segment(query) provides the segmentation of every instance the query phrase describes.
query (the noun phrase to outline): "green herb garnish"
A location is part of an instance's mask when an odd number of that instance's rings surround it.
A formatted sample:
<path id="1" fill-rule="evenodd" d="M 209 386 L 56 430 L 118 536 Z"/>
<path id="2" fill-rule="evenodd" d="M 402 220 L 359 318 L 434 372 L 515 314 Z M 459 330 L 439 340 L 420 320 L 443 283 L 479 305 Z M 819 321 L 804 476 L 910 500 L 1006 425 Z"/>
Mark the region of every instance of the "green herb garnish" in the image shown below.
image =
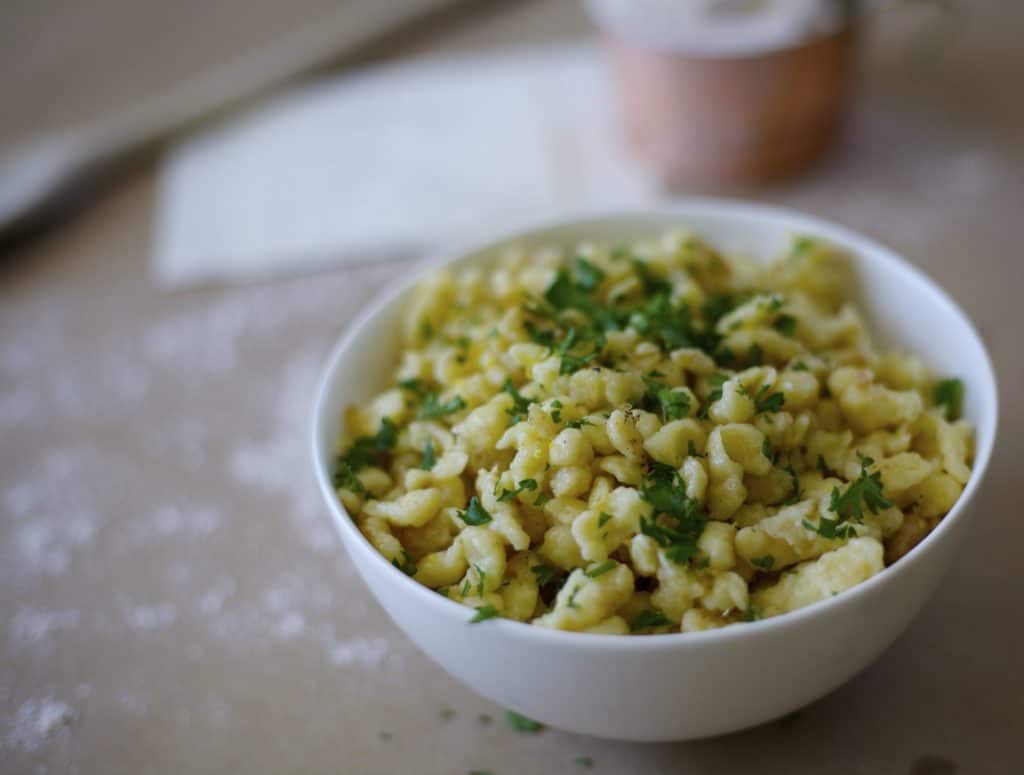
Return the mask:
<path id="1" fill-rule="evenodd" d="M 883 485 L 880 472 L 869 474 L 867 468 L 875 462 L 869 457 L 861 457 L 861 472 L 857 480 L 853 481 L 841 494 L 838 487 L 833 488 L 830 499 L 829 509 L 844 519 L 852 518 L 859 523 L 863 521 L 863 511 L 865 507 L 872 513 L 877 513 L 879 509 L 889 508 L 894 504 L 883 496 Z"/>
<path id="2" fill-rule="evenodd" d="M 590 578 L 596 578 L 614 569 L 618 564 L 612 560 L 608 560 L 589 570 L 585 571 L 585 575 Z"/>
<path id="3" fill-rule="evenodd" d="M 666 626 L 671 624 L 670 620 L 662 612 L 648 609 L 639 613 L 630 625 L 630 632 L 634 633 L 641 630 Z"/>
<path id="4" fill-rule="evenodd" d="M 964 394 L 964 384 L 959 378 L 942 379 L 934 385 L 932 393 L 933 403 L 938 407 L 944 407 L 946 420 L 954 421 L 961 417 Z"/>
<path id="5" fill-rule="evenodd" d="M 417 415 L 418 419 L 425 420 L 438 419 L 463 409 L 466 408 L 466 401 L 459 395 L 454 396 L 451 400 L 443 404 L 440 403 L 436 393 L 432 391 L 426 394 L 421 407 Z"/>
<path id="6" fill-rule="evenodd" d="M 476 613 L 469 621 L 470 624 L 477 623 L 495 618 L 500 618 L 501 614 L 493 604 L 487 604 L 476 609 Z"/>
<path id="7" fill-rule="evenodd" d="M 533 491 L 537 489 L 537 481 L 531 478 L 518 481 L 518 487 L 514 490 L 503 489 L 497 499 L 501 502 L 506 502 L 511 500 L 525 491 Z"/>
<path id="8" fill-rule="evenodd" d="M 555 567 L 549 565 L 539 564 L 531 567 L 531 571 L 535 576 L 538 587 L 545 587 L 558 577 L 561 572 Z"/>
<path id="9" fill-rule="evenodd" d="M 481 504 L 477 496 L 472 496 L 469 502 L 467 509 L 458 511 L 459 518 L 468 525 L 475 526 L 483 525 L 492 521 L 492 517 Z"/>
<path id="10" fill-rule="evenodd" d="M 436 460 L 432 439 L 428 438 L 424 448 L 423 456 L 423 460 L 420 467 L 422 470 L 429 471 L 434 467 Z"/>
<path id="11" fill-rule="evenodd" d="M 758 390 L 754 397 L 755 408 L 755 412 L 759 413 L 766 412 L 776 412 L 780 411 L 784 404 L 784 394 L 780 392 L 770 392 L 770 385 L 764 384 Z"/>
<path id="12" fill-rule="evenodd" d="M 661 546 L 667 550 L 666 554 L 673 562 L 684 564 L 698 552 L 697 543 L 704 529 L 705 521 L 700 512 L 699 503 L 685 495 L 685 487 L 677 471 L 673 467 L 654 462 L 641 490 L 642 497 L 653 506 L 654 512 L 651 517 L 641 517 L 640 524 L 642 533 L 652 538 Z"/>
<path id="13" fill-rule="evenodd" d="M 772 323 L 772 327 L 787 337 L 793 337 L 796 331 L 797 319 L 790 315 L 785 314 L 777 317 L 775 321 Z"/>
<path id="14" fill-rule="evenodd" d="M 793 491 L 789 497 L 783 502 L 783 505 L 791 505 L 796 503 L 800 500 L 802 493 L 800 486 L 799 480 L 795 471 L 791 465 L 787 465 L 785 469 L 791 480 Z"/>
<path id="15" fill-rule="evenodd" d="M 414 576 L 418 569 L 416 563 L 406 550 L 402 549 L 402 560 L 400 563 L 398 558 L 392 559 L 392 564 L 408 576 Z"/>
<path id="16" fill-rule="evenodd" d="M 606 512 L 600 512 L 597 525 L 599 529 L 603 526 L 614 517 L 612 515 Z"/>
<path id="17" fill-rule="evenodd" d="M 664 384 L 648 377 L 643 377 L 646 389 L 643 399 L 644 408 L 651 410 L 660 410 L 663 420 L 667 421 L 684 418 L 688 415 L 690 408 L 690 400 L 688 394 L 670 388 Z"/>
<path id="18" fill-rule="evenodd" d="M 753 565 L 764 570 L 770 570 L 773 568 L 775 561 L 774 557 L 770 554 L 759 557 L 751 558 L 750 562 Z"/>
<path id="19" fill-rule="evenodd" d="M 538 722 L 513 711 L 506 711 L 506 721 L 513 730 L 523 733 L 536 733 L 543 729 L 543 725 Z"/>
<path id="20" fill-rule="evenodd" d="M 337 458 L 335 471 L 333 479 L 336 487 L 348 489 L 354 492 L 363 492 L 364 488 L 354 474 L 362 468 L 382 465 L 385 461 L 387 452 L 394 448 L 397 441 L 397 428 L 389 418 L 384 418 L 376 435 L 356 439 L 347 452 Z"/>
<path id="21" fill-rule="evenodd" d="M 506 409 L 506 413 L 512 416 L 513 420 L 512 424 L 515 424 L 525 419 L 529 411 L 529 406 L 534 403 L 534 399 L 530 399 L 520 394 L 509 378 L 503 383 L 502 391 L 510 395 L 514 402 L 512 407 Z"/>

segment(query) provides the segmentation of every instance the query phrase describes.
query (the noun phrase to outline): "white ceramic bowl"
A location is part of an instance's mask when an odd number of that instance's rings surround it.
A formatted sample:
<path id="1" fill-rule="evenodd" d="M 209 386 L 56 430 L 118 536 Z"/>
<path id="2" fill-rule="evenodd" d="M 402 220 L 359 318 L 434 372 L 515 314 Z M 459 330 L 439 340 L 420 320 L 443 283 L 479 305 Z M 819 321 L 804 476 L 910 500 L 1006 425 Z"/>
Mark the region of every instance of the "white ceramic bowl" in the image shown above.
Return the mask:
<path id="1" fill-rule="evenodd" d="M 313 457 L 319 483 L 343 543 L 370 590 L 400 628 L 451 675 L 489 699 L 554 727 L 602 737 L 646 741 L 698 738 L 738 730 L 787 714 L 836 688 L 871 662 L 899 635 L 923 605 L 954 558 L 972 518 L 972 502 L 989 462 L 997 425 L 996 381 L 986 350 L 965 314 L 926 276 L 882 246 L 838 226 L 805 215 L 764 206 L 720 201 L 688 201 L 637 213 L 585 218 L 536 228 L 433 262 L 458 266 L 487 260 L 509 244 L 571 243 L 586 239 L 622 242 L 685 225 L 721 249 L 767 259 L 781 253 L 793 232 L 823 237 L 852 254 L 860 287 L 854 292 L 881 342 L 921 354 L 938 375 L 959 375 L 966 384 L 965 416 L 978 430 L 973 476 L 955 507 L 923 542 L 892 567 L 844 594 L 784 616 L 707 632 L 636 637 L 559 632 L 502 619 L 469 625 L 472 611 L 422 586 L 391 565 L 363 537 L 337 499 L 329 480 L 345 406 L 365 399 L 388 383 L 397 358 L 399 323 L 413 276 L 377 300 L 351 325 L 331 355 L 317 395 L 313 425 Z"/>

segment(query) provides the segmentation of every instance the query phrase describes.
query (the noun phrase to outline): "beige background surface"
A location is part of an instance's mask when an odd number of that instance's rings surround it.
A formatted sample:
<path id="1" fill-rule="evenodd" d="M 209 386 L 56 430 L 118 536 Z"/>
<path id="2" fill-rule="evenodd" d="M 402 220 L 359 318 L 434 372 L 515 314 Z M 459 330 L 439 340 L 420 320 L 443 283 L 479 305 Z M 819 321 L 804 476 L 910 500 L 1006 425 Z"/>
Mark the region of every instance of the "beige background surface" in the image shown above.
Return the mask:
<path id="1" fill-rule="evenodd" d="M 1024 766 L 1024 669 L 1020 660 L 1022 593 L 1021 441 L 1021 232 L 1024 209 L 1023 12 L 1019 3 L 976 2 L 948 40 L 895 25 L 870 39 L 859 103 L 847 137 L 834 157 L 800 181 L 755 195 L 839 220 L 898 247 L 953 293 L 981 328 L 999 370 L 1003 417 L 997 454 L 979 499 L 975 529 L 937 595 L 907 633 L 869 670 L 824 700 L 787 719 L 731 737 L 685 744 L 630 745 L 561 734 L 516 735 L 500 719 L 501 710 L 470 694 L 416 652 L 367 595 L 333 535 L 308 470 L 304 438 L 313 381 L 328 346 L 365 301 L 406 265 L 387 263 L 256 286 L 159 294 L 147 278 L 155 166 L 143 166 L 104 194 L 91 210 L 43 238 L 1 257 L 0 283 L 0 771 L 101 773 L 186 772 L 397 774 L 582 772 L 573 759 L 592 756 L 595 773 L 907 773 L 933 775 L 1020 772 Z M 328 0 L 187 3 L 14 1 L 0 10 L 0 143 L 97 115 L 317 14 Z M 489 10 L 459 12 L 376 51 L 376 56 L 407 56 L 585 34 L 586 26 L 573 2 L 504 2 Z"/>

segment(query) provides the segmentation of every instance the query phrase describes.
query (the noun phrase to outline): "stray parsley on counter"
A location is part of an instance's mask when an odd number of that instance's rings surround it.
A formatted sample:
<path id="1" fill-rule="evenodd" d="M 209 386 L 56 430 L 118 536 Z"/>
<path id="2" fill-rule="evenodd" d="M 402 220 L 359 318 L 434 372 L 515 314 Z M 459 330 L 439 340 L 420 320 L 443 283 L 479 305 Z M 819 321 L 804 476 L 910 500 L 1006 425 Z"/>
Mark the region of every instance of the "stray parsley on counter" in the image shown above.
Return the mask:
<path id="1" fill-rule="evenodd" d="M 513 711 L 506 711 L 506 721 L 513 730 L 523 733 L 536 733 L 543 729 L 543 725 L 538 722 Z"/>

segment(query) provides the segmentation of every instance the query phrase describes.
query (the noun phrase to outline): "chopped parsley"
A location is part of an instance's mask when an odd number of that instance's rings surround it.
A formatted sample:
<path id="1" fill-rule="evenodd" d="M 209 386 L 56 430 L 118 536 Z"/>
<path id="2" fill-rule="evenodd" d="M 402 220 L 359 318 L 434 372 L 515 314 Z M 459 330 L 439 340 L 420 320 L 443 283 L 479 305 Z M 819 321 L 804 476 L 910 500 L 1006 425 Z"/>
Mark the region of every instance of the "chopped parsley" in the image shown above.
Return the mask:
<path id="1" fill-rule="evenodd" d="M 777 317 L 775 321 L 772 323 L 772 327 L 777 331 L 788 337 L 794 337 L 797 325 L 797 319 L 789 314 L 784 314 Z"/>
<path id="2" fill-rule="evenodd" d="M 571 592 L 566 604 L 567 607 L 573 609 L 578 609 L 579 607 L 576 603 L 576 598 L 582 587 L 577 584 Z"/>
<path id="3" fill-rule="evenodd" d="M 422 398 L 429 391 L 429 387 L 424 380 L 417 378 L 409 378 L 411 379 L 402 380 L 397 383 L 400 388 L 412 393 L 418 398 Z"/>
<path id="4" fill-rule="evenodd" d="M 558 569 L 549 565 L 540 564 L 531 567 L 530 570 L 535 575 L 538 587 L 544 587 L 553 582 L 562 572 Z"/>
<path id="5" fill-rule="evenodd" d="M 601 528 L 614 517 L 610 514 L 602 511 L 599 515 L 597 526 Z"/>
<path id="6" fill-rule="evenodd" d="M 804 372 L 809 372 L 810 370 L 808 366 L 804 361 L 798 361 L 791 366 L 793 371 Z"/>
<path id="7" fill-rule="evenodd" d="M 474 526 L 478 526 L 486 524 L 492 521 L 492 517 L 481 504 L 477 496 L 472 496 L 469 502 L 467 509 L 458 511 L 459 518 L 468 525 Z"/>
<path id="8" fill-rule="evenodd" d="M 373 436 L 361 437 L 355 440 L 346 453 L 338 457 L 333 480 L 336 487 L 348 489 L 354 492 L 362 492 L 364 489 L 355 474 L 360 468 L 383 465 L 387 452 L 394 448 L 397 441 L 397 428 L 389 418 L 383 418 L 379 431 Z"/>
<path id="9" fill-rule="evenodd" d="M 497 608 L 492 604 L 487 604 L 476 609 L 476 613 L 469 621 L 470 624 L 477 623 L 491 619 L 500 618 L 501 615 Z"/>
<path id="10" fill-rule="evenodd" d="M 687 452 L 688 456 L 693 457 L 702 457 L 701 453 L 699 453 L 696 447 L 694 440 L 690 439 L 687 443 Z"/>
<path id="11" fill-rule="evenodd" d="M 654 462 L 641 490 L 642 497 L 653 506 L 654 512 L 651 517 L 641 517 L 640 524 L 642 533 L 654 539 L 659 545 L 667 550 L 666 554 L 674 563 L 683 564 L 698 553 L 697 543 L 704 529 L 705 519 L 701 516 L 699 502 L 686 496 L 684 485 L 677 471 L 672 466 Z"/>
<path id="12" fill-rule="evenodd" d="M 729 379 L 728 376 L 722 373 L 715 373 L 710 378 L 710 383 L 712 388 L 707 397 L 706 402 L 698 414 L 699 419 L 706 419 L 711 405 L 718 401 L 722 398 L 724 383 Z"/>
<path id="13" fill-rule="evenodd" d="M 767 384 L 763 384 L 758 390 L 754 396 L 755 412 L 759 413 L 766 412 L 777 412 L 781 410 L 784 404 L 784 394 L 780 392 L 769 392 L 771 387 Z"/>
<path id="14" fill-rule="evenodd" d="M 576 327 L 570 327 L 566 337 L 559 345 L 555 352 L 561 357 L 560 374 L 565 375 L 574 373 L 599 357 L 606 342 L 604 333 L 588 329 L 580 329 Z M 570 351 L 579 344 L 593 342 L 593 348 L 588 354 L 574 354 Z"/>
<path id="15" fill-rule="evenodd" d="M 459 395 L 455 395 L 448 403 L 441 404 L 435 392 L 432 391 L 427 393 L 424 398 L 423 403 L 417 415 L 417 419 L 426 420 L 437 419 L 466 408 L 466 401 Z"/>
<path id="16" fill-rule="evenodd" d="M 422 470 L 429 471 L 434 467 L 436 461 L 435 452 L 432 439 L 428 438 L 424 448 L 423 456 L 423 460 L 420 467 Z"/>
<path id="17" fill-rule="evenodd" d="M 747 622 L 757 621 L 760 617 L 759 613 L 752 603 L 748 603 L 747 607 L 742 611 L 742 621 Z"/>
<path id="18" fill-rule="evenodd" d="M 541 491 L 533 502 L 534 507 L 541 507 L 553 498 L 552 494 L 542 492 Z"/>
<path id="19" fill-rule="evenodd" d="M 402 549 L 402 560 L 400 563 L 398 558 L 392 559 L 392 564 L 408 576 L 414 576 L 418 569 L 416 563 L 406 550 Z"/>
<path id="20" fill-rule="evenodd" d="M 587 426 L 591 426 L 594 424 L 585 418 L 581 418 L 576 420 L 571 420 L 566 423 L 566 428 L 571 428 L 578 429 L 585 425 Z"/>
<path id="21" fill-rule="evenodd" d="M 861 457 L 861 472 L 857 480 L 853 481 L 841 494 L 837 486 L 833 488 L 830 498 L 829 509 L 843 519 L 853 518 L 859 523 L 863 521 L 865 507 L 873 514 L 894 504 L 883 496 L 883 485 L 880 472 L 868 473 L 867 468 L 875 462 L 871 457 Z"/>
<path id="22" fill-rule="evenodd" d="M 652 411 L 659 410 L 664 421 L 686 418 L 690 409 L 690 400 L 687 393 L 670 388 L 665 384 L 645 376 L 643 380 L 646 388 L 643 400 L 644 408 Z"/>
<path id="23" fill-rule="evenodd" d="M 510 710 L 505 713 L 506 720 L 510 727 L 514 730 L 521 733 L 536 733 L 543 729 L 543 725 L 536 721 Z"/>
<path id="24" fill-rule="evenodd" d="M 582 257 L 577 256 L 573 262 L 573 268 L 579 287 L 589 291 L 595 290 L 605 277 L 605 273 L 600 269 Z"/>
<path id="25" fill-rule="evenodd" d="M 763 556 L 751 558 L 750 562 L 753 565 L 764 570 L 770 570 L 774 567 L 775 560 L 771 553 Z"/>
<path id="26" fill-rule="evenodd" d="M 641 630 L 666 626 L 672 624 L 663 612 L 647 609 L 640 612 L 635 618 L 630 625 L 630 632 L 634 633 Z"/>
<path id="27" fill-rule="evenodd" d="M 525 491 L 533 491 L 537 489 L 537 481 L 531 478 L 518 481 L 518 487 L 514 490 L 502 489 L 501 493 L 497 496 L 498 502 L 506 502 L 511 500 Z"/>
<path id="28" fill-rule="evenodd" d="M 824 458 L 820 453 L 818 456 L 816 465 L 823 478 L 828 478 L 831 474 Z"/>
<path id="29" fill-rule="evenodd" d="M 596 578 L 614 569 L 618 564 L 612 560 L 608 560 L 585 572 L 585 575 L 590 578 Z"/>
<path id="30" fill-rule="evenodd" d="M 783 502 L 783 505 L 791 505 L 796 503 L 800 500 L 802 493 L 800 486 L 799 480 L 795 471 L 791 465 L 787 465 L 785 469 L 786 472 L 789 476 L 792 484 L 793 490 L 789 497 Z"/>
<path id="31" fill-rule="evenodd" d="M 854 525 L 838 519 L 834 520 L 822 516 L 817 526 L 806 519 L 802 520 L 802 525 L 808 530 L 816 533 L 829 540 L 837 539 L 844 540 L 856 537 L 858 534 Z"/>
<path id="32" fill-rule="evenodd" d="M 945 408 L 945 416 L 947 420 L 954 421 L 961 417 L 964 394 L 964 385 L 960 379 L 951 378 L 938 381 L 933 387 L 932 396 L 935 406 Z"/>
<path id="33" fill-rule="evenodd" d="M 529 406 L 534 403 L 534 399 L 530 399 L 520 394 L 509 378 L 503 383 L 502 391 L 510 395 L 513 400 L 513 406 L 505 410 L 513 419 L 512 423 L 513 425 L 526 419 L 529 410 Z"/>
<path id="34" fill-rule="evenodd" d="M 777 453 L 772 448 L 770 440 L 767 436 L 763 440 L 761 451 L 763 456 L 773 464 L 777 463 Z"/>
<path id="35" fill-rule="evenodd" d="M 592 768 L 594 763 L 591 757 L 582 756 L 574 758 L 574 763 L 579 767 L 588 769 Z"/>

